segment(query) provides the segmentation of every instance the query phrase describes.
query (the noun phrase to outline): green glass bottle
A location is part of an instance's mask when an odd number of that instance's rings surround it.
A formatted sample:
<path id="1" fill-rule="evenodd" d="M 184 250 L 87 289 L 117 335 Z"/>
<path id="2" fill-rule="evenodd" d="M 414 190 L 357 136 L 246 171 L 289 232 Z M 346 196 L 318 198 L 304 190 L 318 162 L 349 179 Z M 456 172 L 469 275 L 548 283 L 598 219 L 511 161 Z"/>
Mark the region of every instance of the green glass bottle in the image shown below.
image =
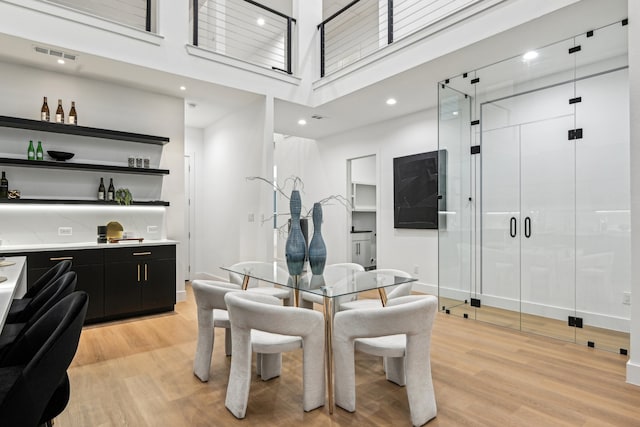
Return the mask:
<path id="1" fill-rule="evenodd" d="M 38 145 L 36 151 L 36 160 L 43 160 L 43 151 L 41 141 L 38 141 Z"/>
<path id="2" fill-rule="evenodd" d="M 28 152 L 28 160 L 35 160 L 35 151 L 32 140 L 29 141 Z"/>

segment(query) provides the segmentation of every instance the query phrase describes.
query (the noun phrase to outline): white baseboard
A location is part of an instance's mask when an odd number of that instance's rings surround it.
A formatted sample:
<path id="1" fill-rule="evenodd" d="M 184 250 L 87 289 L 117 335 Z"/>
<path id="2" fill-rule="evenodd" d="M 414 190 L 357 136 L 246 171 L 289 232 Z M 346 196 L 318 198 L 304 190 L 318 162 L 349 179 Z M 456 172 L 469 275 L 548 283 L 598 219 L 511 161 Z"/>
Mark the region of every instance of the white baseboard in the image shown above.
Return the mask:
<path id="1" fill-rule="evenodd" d="M 180 290 L 176 291 L 176 302 L 179 302 L 186 301 L 187 297 L 186 291 L 184 290 Z"/>
<path id="2" fill-rule="evenodd" d="M 627 363 L 627 369 L 626 382 L 635 385 L 640 386 L 640 364 L 635 363 L 630 359 Z"/>

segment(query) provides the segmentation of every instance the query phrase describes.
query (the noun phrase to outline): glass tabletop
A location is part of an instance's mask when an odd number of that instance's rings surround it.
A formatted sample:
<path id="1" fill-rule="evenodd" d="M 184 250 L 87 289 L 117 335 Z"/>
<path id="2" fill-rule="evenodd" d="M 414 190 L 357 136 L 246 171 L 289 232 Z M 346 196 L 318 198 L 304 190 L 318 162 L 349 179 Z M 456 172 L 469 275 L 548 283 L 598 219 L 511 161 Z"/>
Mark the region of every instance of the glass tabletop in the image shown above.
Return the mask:
<path id="1" fill-rule="evenodd" d="M 312 293 L 321 296 L 326 296 L 332 298 L 380 288 L 384 288 L 404 283 L 416 281 L 417 278 L 396 276 L 389 273 L 374 271 L 355 271 L 343 266 L 327 266 L 323 275 L 314 275 L 309 272 L 304 272 L 299 276 L 290 276 L 285 263 L 254 262 L 256 263 L 245 263 L 241 266 L 233 267 L 221 267 L 223 270 L 243 276 L 248 276 L 253 279 L 290 288 L 298 289 L 302 292 Z"/>

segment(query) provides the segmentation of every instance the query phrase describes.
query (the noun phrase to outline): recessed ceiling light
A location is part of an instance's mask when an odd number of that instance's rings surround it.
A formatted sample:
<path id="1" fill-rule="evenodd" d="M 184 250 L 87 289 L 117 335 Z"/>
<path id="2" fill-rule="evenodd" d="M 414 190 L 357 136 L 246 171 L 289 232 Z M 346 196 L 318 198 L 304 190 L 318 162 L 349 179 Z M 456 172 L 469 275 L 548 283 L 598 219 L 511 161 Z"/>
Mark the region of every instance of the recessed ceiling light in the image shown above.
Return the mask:
<path id="1" fill-rule="evenodd" d="M 386 100 L 386 104 L 389 105 L 395 105 L 397 103 L 396 99 L 392 98 L 390 98 Z"/>
<path id="2" fill-rule="evenodd" d="M 257 23 L 260 27 L 261 26 L 265 25 L 265 19 L 261 17 L 257 19 Z"/>
<path id="3" fill-rule="evenodd" d="M 302 126 L 306 125 L 307 123 L 305 119 L 300 119 L 299 121 L 298 119 L 298 124 Z"/>
<path id="4" fill-rule="evenodd" d="M 458 111 L 454 111 L 452 114 L 455 116 L 457 116 L 459 114 Z"/>
<path id="5" fill-rule="evenodd" d="M 534 51 L 527 51 L 523 56 L 523 60 L 526 61 L 532 60 L 538 57 L 538 52 Z"/>
<path id="6" fill-rule="evenodd" d="M 65 61 L 62 59 L 58 59 L 57 62 L 59 64 L 65 64 Z"/>
<path id="7" fill-rule="evenodd" d="M 183 91 L 187 90 L 186 89 L 186 87 L 184 86 L 180 86 L 180 90 Z"/>

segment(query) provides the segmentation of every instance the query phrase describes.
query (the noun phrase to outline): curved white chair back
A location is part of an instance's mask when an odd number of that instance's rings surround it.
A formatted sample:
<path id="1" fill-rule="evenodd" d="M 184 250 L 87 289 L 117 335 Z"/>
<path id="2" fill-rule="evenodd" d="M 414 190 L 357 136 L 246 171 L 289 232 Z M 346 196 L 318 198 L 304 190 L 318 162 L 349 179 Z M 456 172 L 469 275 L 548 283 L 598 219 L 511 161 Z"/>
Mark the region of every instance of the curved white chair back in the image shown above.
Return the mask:
<path id="1" fill-rule="evenodd" d="M 208 381 L 215 335 L 214 331 L 214 327 L 225 327 L 225 348 L 227 356 L 231 354 L 231 339 L 228 319 L 224 297 L 226 293 L 240 290 L 240 286 L 225 282 L 206 280 L 193 280 L 192 285 L 197 307 L 198 329 L 198 336 L 196 350 L 193 367 L 193 373 L 203 382 Z"/>
<path id="2" fill-rule="evenodd" d="M 267 286 L 259 287 L 258 279 L 250 278 L 247 288 L 262 293 L 276 297 L 284 301 L 286 305 L 292 305 L 293 301 L 292 297 L 293 293 L 292 288 L 280 287 L 275 287 L 271 282 L 262 282 Z M 246 261 L 233 264 L 230 268 L 236 270 L 257 273 L 263 272 L 263 275 L 272 275 L 274 272 L 274 264 L 270 262 L 252 261 Z M 245 277 L 240 273 L 229 272 L 229 281 L 234 284 L 241 286 Z M 278 277 L 289 277 L 288 271 L 277 265 L 275 267 Z"/>
<path id="3" fill-rule="evenodd" d="M 431 333 L 437 308 L 437 298 L 433 296 L 414 295 L 400 297 L 390 300 L 388 307 L 350 310 L 335 313 L 333 333 L 334 337 L 333 343 L 335 367 L 335 388 L 336 404 L 349 411 L 355 411 L 355 384 L 354 351 L 357 339 L 380 337 L 377 347 L 383 347 L 389 340 L 390 336 L 398 336 L 405 344 L 403 357 L 386 357 L 387 370 L 401 371 L 405 378 L 412 423 L 418 427 L 436 416 L 437 411 L 430 366 L 430 347 Z M 377 344 L 370 340 L 369 347 L 373 347 Z M 393 367 L 390 362 L 397 362 Z"/>
<path id="4" fill-rule="evenodd" d="M 359 299 L 352 301 L 347 301 L 340 304 L 338 308 L 339 311 L 355 309 L 383 307 L 379 298 L 374 299 L 368 298 L 370 299 Z M 385 290 L 387 294 L 387 299 L 390 300 L 398 297 L 410 295 L 412 288 L 412 282 L 404 283 L 403 284 L 385 287 Z M 394 277 L 398 277 L 411 278 L 410 274 L 401 270 L 393 269 L 378 269 L 369 271 L 372 273 L 377 273 L 381 276 L 379 278 L 383 284 L 387 280 L 393 280 Z"/>
<path id="5" fill-rule="evenodd" d="M 349 272 L 360 272 L 364 271 L 364 267 L 362 265 L 354 263 L 336 263 L 332 264 L 326 265 L 323 274 L 326 281 L 330 283 L 335 283 L 347 277 Z M 322 296 L 315 294 L 304 292 L 300 292 L 300 306 L 306 308 L 313 308 L 313 303 L 320 304 L 324 303 Z M 334 299 L 333 309 L 334 313 L 342 303 L 354 300 L 358 296 L 355 294 L 351 294 L 343 296 Z"/>
<path id="6" fill-rule="evenodd" d="M 307 412 L 325 404 L 324 352 L 324 320 L 322 314 L 316 311 L 293 307 L 281 306 L 279 300 L 271 296 L 247 292 L 235 293 L 225 295 L 231 325 L 234 354 L 233 354 L 225 405 L 237 418 L 245 418 L 251 379 L 251 356 L 252 346 L 251 339 L 252 329 L 276 334 L 301 337 L 303 352 L 303 408 Z"/>

